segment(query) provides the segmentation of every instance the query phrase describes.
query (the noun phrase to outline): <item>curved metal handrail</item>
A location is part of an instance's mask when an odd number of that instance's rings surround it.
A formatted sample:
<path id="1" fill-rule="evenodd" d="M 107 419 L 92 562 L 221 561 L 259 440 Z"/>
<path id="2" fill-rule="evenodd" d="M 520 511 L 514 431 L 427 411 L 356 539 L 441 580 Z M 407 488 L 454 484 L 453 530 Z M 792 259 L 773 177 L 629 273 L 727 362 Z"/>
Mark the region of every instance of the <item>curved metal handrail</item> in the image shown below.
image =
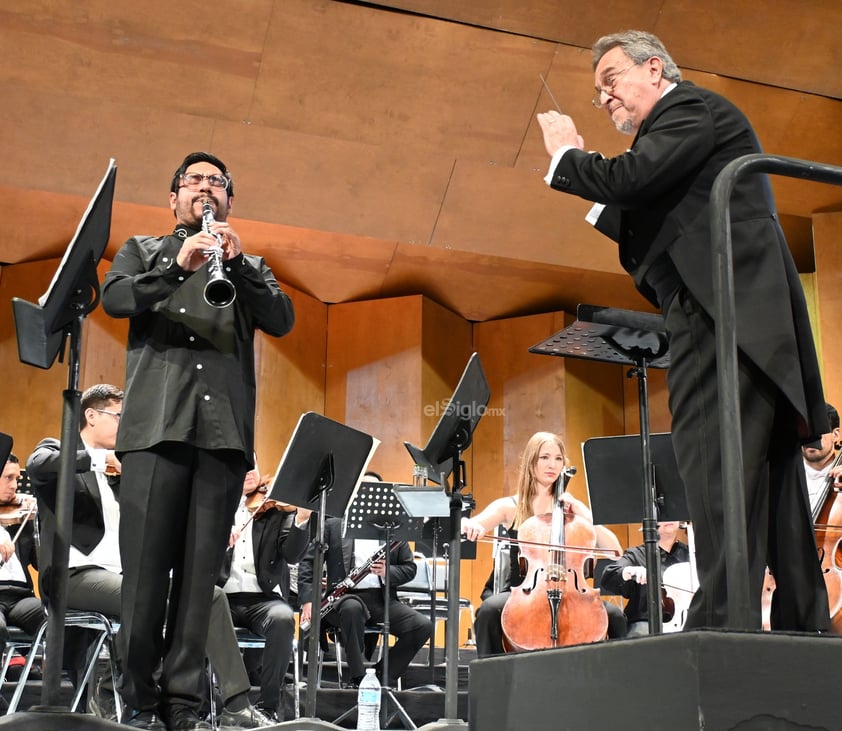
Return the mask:
<path id="1" fill-rule="evenodd" d="M 715 303 L 717 376 L 720 397 L 722 472 L 727 584 L 727 609 L 729 626 L 734 629 L 750 629 L 750 607 L 748 585 L 748 561 L 743 482 L 742 447 L 737 379 L 737 355 L 733 257 L 730 218 L 730 198 L 739 177 L 753 173 L 767 173 L 838 185 L 842 185 L 842 168 L 795 158 L 756 153 L 740 157 L 727 164 L 718 174 L 710 194 L 710 217 Z"/>

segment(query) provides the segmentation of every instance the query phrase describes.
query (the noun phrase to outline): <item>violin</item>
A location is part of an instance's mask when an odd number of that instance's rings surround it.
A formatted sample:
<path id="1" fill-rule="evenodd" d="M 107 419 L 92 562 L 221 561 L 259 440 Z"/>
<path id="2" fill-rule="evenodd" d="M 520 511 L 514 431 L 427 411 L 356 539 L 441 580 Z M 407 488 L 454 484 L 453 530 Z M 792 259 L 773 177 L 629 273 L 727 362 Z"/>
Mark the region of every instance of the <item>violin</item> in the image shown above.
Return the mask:
<path id="1" fill-rule="evenodd" d="M 521 584 L 512 588 L 501 617 L 504 649 L 509 652 L 564 646 L 597 641 L 606 638 L 608 625 L 607 613 L 598 590 L 587 586 L 584 570 L 585 556 L 558 547 L 568 545 L 596 547 L 596 533 L 593 524 L 563 508 L 557 480 L 555 489 L 553 513 L 531 516 L 518 529 L 518 539 L 522 542 L 521 567 L 525 578 Z M 572 471 L 566 470 L 563 474 L 565 488 Z"/>
<path id="2" fill-rule="evenodd" d="M 272 478 L 272 474 L 262 475 L 258 484 L 257 488 L 246 496 L 245 506 L 252 514 L 251 519 L 255 519 L 270 510 L 276 509 L 285 512 L 295 512 L 298 508 L 288 503 L 269 498 L 268 495 Z"/>
<path id="3" fill-rule="evenodd" d="M 0 506 L 0 525 L 6 527 L 19 526 L 11 540 L 13 546 L 16 544 L 24 529 L 29 519 L 34 518 L 37 514 L 37 499 L 30 495 L 22 494 L 18 495 L 10 502 Z M 5 561 L 0 557 L 0 567 L 5 566 Z"/>
<path id="4" fill-rule="evenodd" d="M 33 496 L 25 494 L 17 494 L 10 502 L 0 505 L 0 526 L 9 527 L 19 525 L 36 516 L 37 514 L 37 499 Z"/>

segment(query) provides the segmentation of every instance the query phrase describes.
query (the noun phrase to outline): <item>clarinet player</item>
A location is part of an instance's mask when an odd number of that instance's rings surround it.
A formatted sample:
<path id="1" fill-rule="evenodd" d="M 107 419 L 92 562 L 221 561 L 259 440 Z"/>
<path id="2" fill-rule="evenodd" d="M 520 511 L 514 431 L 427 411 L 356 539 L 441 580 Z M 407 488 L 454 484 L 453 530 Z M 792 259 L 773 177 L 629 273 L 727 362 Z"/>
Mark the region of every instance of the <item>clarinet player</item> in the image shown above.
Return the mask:
<path id="1" fill-rule="evenodd" d="M 128 726 L 176 731 L 211 729 L 198 713 L 205 685 L 204 652 L 211 599 L 246 473 L 253 465 L 255 401 L 254 332 L 259 329 L 272 336 L 283 336 L 294 326 L 293 305 L 261 257 L 244 254 L 239 236 L 228 220 L 234 197 L 234 183 L 226 164 L 208 152 L 189 153 L 172 176 L 168 202 L 177 222 L 173 233 L 159 237 L 137 236 L 128 240 L 117 253 L 103 286 L 103 307 L 110 316 L 129 319 L 125 397 L 115 448 L 122 463 L 120 549 L 123 563 L 121 645 L 123 661 L 120 692 L 128 708 Z M 209 252 L 216 247 L 233 297 L 227 302 L 213 302 L 207 297 Z M 208 205 L 213 215 L 203 222 L 203 209 Z"/>

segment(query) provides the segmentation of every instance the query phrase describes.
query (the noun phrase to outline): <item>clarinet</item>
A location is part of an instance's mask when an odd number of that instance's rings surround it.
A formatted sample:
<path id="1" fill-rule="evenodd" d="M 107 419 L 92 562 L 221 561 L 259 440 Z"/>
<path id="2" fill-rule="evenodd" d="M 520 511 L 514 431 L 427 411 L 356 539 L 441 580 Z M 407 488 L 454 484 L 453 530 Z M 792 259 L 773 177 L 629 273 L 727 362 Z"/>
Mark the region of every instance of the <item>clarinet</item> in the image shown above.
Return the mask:
<path id="1" fill-rule="evenodd" d="M 212 205 L 206 198 L 203 203 L 202 224 L 203 231 L 212 235 L 217 240 L 217 247 L 209 249 L 204 252 L 208 259 L 207 267 L 208 277 L 203 293 L 206 303 L 212 307 L 223 308 L 232 304 L 236 296 L 235 287 L 225 275 L 222 261 L 221 236 L 212 232 L 211 227 L 215 222 Z"/>
<path id="2" fill-rule="evenodd" d="M 335 607 L 338 600 L 350 591 L 370 573 L 372 565 L 386 557 L 386 544 L 379 548 L 360 565 L 352 569 L 345 579 L 338 583 L 330 593 L 322 600 L 319 612 L 322 619 Z M 389 551 L 394 550 L 403 541 L 395 540 L 389 545 Z M 302 632 L 307 631 L 310 626 L 310 622 L 302 622 L 299 627 Z"/>

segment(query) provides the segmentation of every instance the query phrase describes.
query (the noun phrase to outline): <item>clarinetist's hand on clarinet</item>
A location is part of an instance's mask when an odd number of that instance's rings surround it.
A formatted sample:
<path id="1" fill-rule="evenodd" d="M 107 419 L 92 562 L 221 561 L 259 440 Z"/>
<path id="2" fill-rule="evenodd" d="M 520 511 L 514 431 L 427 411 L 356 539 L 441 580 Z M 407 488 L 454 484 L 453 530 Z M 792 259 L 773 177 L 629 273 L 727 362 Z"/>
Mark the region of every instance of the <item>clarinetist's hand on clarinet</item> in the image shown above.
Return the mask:
<path id="1" fill-rule="evenodd" d="M 220 244 L 223 250 L 223 261 L 228 260 L 237 256 L 242 252 L 241 243 L 238 235 L 227 221 L 215 221 L 212 225 L 211 229 L 212 233 L 221 238 Z"/>
<path id="2" fill-rule="evenodd" d="M 196 271 L 204 265 L 207 260 L 206 251 L 211 248 L 217 246 L 217 243 L 213 236 L 204 232 L 200 232 L 185 239 L 176 258 L 177 265 L 187 271 Z"/>
<path id="3" fill-rule="evenodd" d="M 227 260 L 239 255 L 242 251 L 239 237 L 227 222 L 216 222 L 215 227 L 220 229 L 214 232 L 220 234 L 221 242 L 218 243 L 216 238 L 210 234 L 201 232 L 185 239 L 176 258 L 177 264 L 186 271 L 196 271 L 204 265 L 207 260 L 206 251 L 212 247 L 221 246 L 223 253 L 223 260 Z"/>

